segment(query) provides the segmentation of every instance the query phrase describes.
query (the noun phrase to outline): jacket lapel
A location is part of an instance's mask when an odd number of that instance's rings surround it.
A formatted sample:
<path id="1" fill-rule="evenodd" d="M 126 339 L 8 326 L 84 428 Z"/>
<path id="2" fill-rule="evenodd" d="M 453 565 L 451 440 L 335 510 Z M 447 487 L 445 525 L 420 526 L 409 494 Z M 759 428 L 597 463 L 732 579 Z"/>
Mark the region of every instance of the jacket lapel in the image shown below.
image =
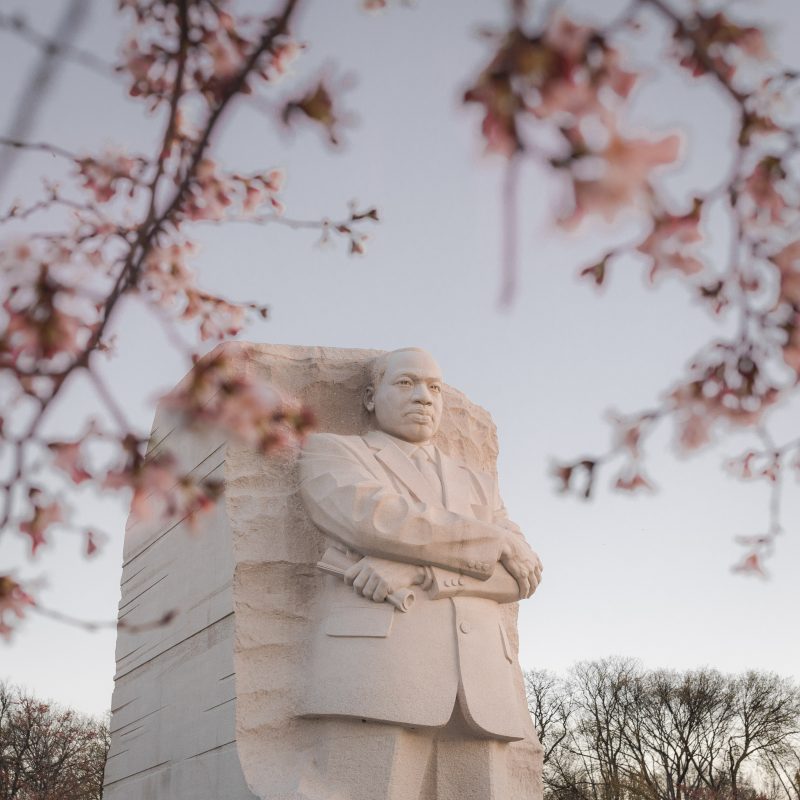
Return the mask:
<path id="1" fill-rule="evenodd" d="M 394 443 L 390 437 L 379 431 L 372 431 L 363 437 L 366 443 L 375 450 L 375 457 L 411 491 L 420 501 L 441 506 L 441 500 L 436 497 L 435 490 L 421 474 L 407 455 Z"/>
<path id="2" fill-rule="evenodd" d="M 471 504 L 471 488 L 467 472 L 459 464 L 437 448 L 440 461 L 440 470 L 444 491 L 445 505 L 448 510 L 467 516 L 473 516 Z"/>

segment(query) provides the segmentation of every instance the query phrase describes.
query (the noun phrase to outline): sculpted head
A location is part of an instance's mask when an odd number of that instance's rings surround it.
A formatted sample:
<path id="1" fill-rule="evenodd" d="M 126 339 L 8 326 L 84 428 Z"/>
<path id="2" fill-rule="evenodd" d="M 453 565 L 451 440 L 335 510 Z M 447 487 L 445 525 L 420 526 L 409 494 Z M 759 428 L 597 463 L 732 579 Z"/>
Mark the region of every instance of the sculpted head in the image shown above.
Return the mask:
<path id="1" fill-rule="evenodd" d="M 443 385 L 440 367 L 427 351 L 417 348 L 403 348 L 378 357 L 373 364 L 371 379 L 365 394 L 365 408 L 374 415 L 378 428 L 386 433 L 409 442 L 420 444 L 430 441 L 438 429 L 441 419 L 443 404 Z"/>

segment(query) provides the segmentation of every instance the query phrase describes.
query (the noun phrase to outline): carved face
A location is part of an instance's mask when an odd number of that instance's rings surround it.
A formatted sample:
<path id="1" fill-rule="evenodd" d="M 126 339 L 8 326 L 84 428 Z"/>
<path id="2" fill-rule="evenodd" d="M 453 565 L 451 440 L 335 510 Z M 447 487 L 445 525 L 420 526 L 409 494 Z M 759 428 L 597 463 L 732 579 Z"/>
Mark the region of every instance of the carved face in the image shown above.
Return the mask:
<path id="1" fill-rule="evenodd" d="M 385 372 L 376 387 L 368 389 L 365 400 L 367 411 L 374 412 L 379 429 L 398 438 L 415 443 L 425 443 L 433 437 L 439 427 L 443 404 L 442 396 L 443 386 L 440 368 L 431 355 L 423 351 L 413 350 L 401 350 L 387 355 Z"/>

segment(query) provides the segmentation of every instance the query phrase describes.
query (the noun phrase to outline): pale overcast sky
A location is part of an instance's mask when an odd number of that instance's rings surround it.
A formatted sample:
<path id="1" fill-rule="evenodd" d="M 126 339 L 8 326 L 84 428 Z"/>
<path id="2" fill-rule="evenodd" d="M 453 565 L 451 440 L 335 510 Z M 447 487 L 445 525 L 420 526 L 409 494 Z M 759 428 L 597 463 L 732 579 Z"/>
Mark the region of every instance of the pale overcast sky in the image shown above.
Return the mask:
<path id="1" fill-rule="evenodd" d="M 311 129 L 288 138 L 261 115 L 244 107 L 229 117 L 216 151 L 227 166 L 244 170 L 285 166 L 287 215 L 302 219 L 341 214 L 350 199 L 379 206 L 383 222 L 372 229 L 366 258 L 347 258 L 344 245 L 319 250 L 312 234 L 277 228 L 217 227 L 204 232 L 198 268 L 212 291 L 270 304 L 271 320 L 250 326 L 243 339 L 262 342 L 390 349 L 411 344 L 426 347 L 440 360 L 447 381 L 493 413 L 500 439 L 499 477 L 506 505 L 546 564 L 544 582 L 520 613 L 522 667 L 563 670 L 576 661 L 616 654 L 640 657 L 647 666 L 683 668 L 706 665 L 729 671 L 757 668 L 800 677 L 800 641 L 796 632 L 800 593 L 800 493 L 790 485 L 783 512 L 787 529 L 765 582 L 734 576 L 728 568 L 740 555 L 732 537 L 765 529 L 767 490 L 726 477 L 719 465 L 749 443 L 746 434 L 688 459 L 675 455 L 669 426 L 648 443 L 648 471 L 659 487 L 655 495 L 629 497 L 608 490 L 614 472 L 604 473 L 593 503 L 559 497 L 547 472 L 552 458 L 602 451 L 608 443 L 607 409 L 632 412 L 653 404 L 715 327 L 676 280 L 649 289 L 640 265 L 616 270 L 601 297 L 575 278 L 578 267 L 601 250 L 608 233 L 592 227 L 569 239 L 554 233 L 549 218 L 562 190 L 532 164 L 523 175 L 521 285 L 511 310 L 498 311 L 501 164 L 481 156 L 476 109 L 463 110 L 459 95 L 487 52 L 475 33 L 478 24 L 500 19 L 506 4 L 467 0 L 424 0 L 377 15 L 359 13 L 357 0 L 308 1 L 297 33 L 311 46 L 296 68 L 297 80 L 331 66 L 358 79 L 345 100 L 358 117 L 342 152 L 332 152 Z M 114 633 L 81 631 L 33 618 L 0 651 L 0 677 L 93 714 L 109 709 L 114 668 Z M 65 536 L 30 563 L 20 536 L 3 535 L 0 558 L 27 578 L 46 576 L 42 602 L 86 619 L 111 619 L 116 613 L 125 509 L 119 501 L 85 496 L 80 515 L 113 535 L 100 556 L 87 563 L 76 540 Z M 61 64 L 31 136 L 86 153 L 110 143 L 145 151 L 160 133 L 161 124 L 128 99 L 120 85 L 75 65 Z M 653 79 L 637 93 L 633 123 L 668 130 L 680 124 L 687 137 L 689 160 L 684 170 L 663 179 L 674 198 L 696 183 L 708 186 L 720 176 L 729 158 L 726 107 L 712 90 L 651 63 Z M 105 369 L 132 419 L 149 430 L 154 398 L 186 371 L 148 315 L 129 302 L 117 327 L 120 354 Z M 0 30 L 0 129 L 5 129 L 38 51 Z M 800 13 L 793 0 L 766 0 L 737 6 L 771 21 L 774 48 L 784 57 L 797 59 Z M 111 61 L 122 31 L 111 2 L 95 2 L 78 44 Z M 0 201 L 35 197 L 38 177 L 55 169 L 47 156 L 20 158 Z M 65 3 L 61 0 L 2 0 L 1 11 L 22 10 L 41 31 L 52 31 Z M 76 384 L 54 423 L 62 431 L 76 433 L 90 403 L 89 394 Z M 620 3 L 584 0 L 567 7 L 611 14 Z M 786 409 L 778 421 L 777 435 L 790 431 L 798 410 Z"/>

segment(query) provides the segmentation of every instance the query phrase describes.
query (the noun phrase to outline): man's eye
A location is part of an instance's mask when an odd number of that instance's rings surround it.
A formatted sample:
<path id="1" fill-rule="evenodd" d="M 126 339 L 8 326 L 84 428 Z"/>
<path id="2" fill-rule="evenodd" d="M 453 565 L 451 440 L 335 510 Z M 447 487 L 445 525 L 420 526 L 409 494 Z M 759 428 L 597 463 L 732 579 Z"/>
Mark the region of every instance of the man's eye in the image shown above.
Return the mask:
<path id="1" fill-rule="evenodd" d="M 431 390 L 435 392 L 441 392 L 441 386 L 437 384 L 432 384 L 430 387 Z"/>
<path id="2" fill-rule="evenodd" d="M 396 383 L 398 383 L 398 385 L 406 386 L 410 386 L 412 385 L 410 380 L 406 379 L 402 379 Z"/>

